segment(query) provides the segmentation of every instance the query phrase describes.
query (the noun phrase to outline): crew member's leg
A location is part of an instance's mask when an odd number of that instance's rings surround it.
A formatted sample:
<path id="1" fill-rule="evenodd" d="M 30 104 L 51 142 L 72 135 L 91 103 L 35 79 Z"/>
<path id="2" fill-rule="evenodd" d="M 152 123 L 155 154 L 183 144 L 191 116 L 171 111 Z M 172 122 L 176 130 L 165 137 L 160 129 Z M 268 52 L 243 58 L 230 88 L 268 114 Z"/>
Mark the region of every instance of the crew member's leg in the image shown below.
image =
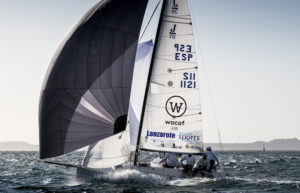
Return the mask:
<path id="1" fill-rule="evenodd" d="M 210 160 L 209 168 L 208 172 L 212 172 L 211 171 L 214 166 L 215 162 L 215 160 Z"/>
<path id="2" fill-rule="evenodd" d="M 198 168 L 198 172 L 200 172 L 202 178 L 203 177 L 205 176 L 204 170 L 205 172 L 205 167 L 201 166 Z"/>
<path id="3" fill-rule="evenodd" d="M 192 173 L 192 176 L 196 176 L 199 171 L 199 169 L 197 168 L 195 168 Z"/>
<path id="4" fill-rule="evenodd" d="M 192 165 L 188 165 L 187 170 L 187 172 L 190 176 L 192 171 L 193 166 Z"/>

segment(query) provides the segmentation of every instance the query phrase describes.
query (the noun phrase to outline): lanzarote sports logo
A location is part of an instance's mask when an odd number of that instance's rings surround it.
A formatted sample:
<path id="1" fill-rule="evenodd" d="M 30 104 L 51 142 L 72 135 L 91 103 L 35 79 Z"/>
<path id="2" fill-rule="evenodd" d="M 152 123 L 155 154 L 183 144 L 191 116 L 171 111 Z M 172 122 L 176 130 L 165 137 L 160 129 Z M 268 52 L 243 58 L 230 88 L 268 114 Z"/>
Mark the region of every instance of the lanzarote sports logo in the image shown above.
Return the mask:
<path id="1" fill-rule="evenodd" d="M 182 97 L 178 96 L 171 96 L 167 101 L 165 105 L 166 110 L 169 115 L 173 117 L 179 117 L 183 115 L 186 112 L 187 106 L 186 102 Z"/>

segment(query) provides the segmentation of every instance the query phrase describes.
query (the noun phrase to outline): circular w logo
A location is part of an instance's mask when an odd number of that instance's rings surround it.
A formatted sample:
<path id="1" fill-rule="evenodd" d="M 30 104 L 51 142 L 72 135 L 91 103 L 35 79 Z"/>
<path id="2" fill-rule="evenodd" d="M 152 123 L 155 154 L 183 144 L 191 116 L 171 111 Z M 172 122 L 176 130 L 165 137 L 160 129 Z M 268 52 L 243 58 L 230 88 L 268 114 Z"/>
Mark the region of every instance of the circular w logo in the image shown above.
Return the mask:
<path id="1" fill-rule="evenodd" d="M 186 112 L 187 106 L 186 102 L 182 97 L 178 96 L 171 96 L 167 101 L 165 105 L 166 110 L 169 115 L 173 117 L 179 117 L 183 115 Z"/>

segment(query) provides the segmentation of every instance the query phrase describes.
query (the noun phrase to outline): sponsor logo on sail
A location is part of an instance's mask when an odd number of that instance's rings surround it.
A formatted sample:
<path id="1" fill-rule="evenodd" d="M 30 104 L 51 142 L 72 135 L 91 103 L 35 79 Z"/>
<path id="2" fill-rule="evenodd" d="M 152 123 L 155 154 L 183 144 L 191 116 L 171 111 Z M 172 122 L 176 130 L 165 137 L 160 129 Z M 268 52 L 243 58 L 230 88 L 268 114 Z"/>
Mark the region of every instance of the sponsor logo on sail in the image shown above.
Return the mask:
<path id="1" fill-rule="evenodd" d="M 145 137 L 151 137 L 166 138 L 175 138 L 176 136 L 176 134 L 171 132 L 155 132 L 147 130 L 147 136 Z"/>
<path id="2" fill-rule="evenodd" d="M 177 14 L 178 12 L 178 3 L 177 5 L 176 0 L 173 0 L 172 8 L 172 12 L 173 14 Z"/>
<path id="3" fill-rule="evenodd" d="M 198 146 L 191 146 L 192 149 L 200 150 L 202 149 Z"/>
<path id="4" fill-rule="evenodd" d="M 170 29 L 169 36 L 170 34 L 169 38 L 175 39 L 176 37 L 176 24 L 174 24 L 173 28 Z"/>
<path id="5" fill-rule="evenodd" d="M 194 144 L 199 142 L 200 141 L 200 137 L 199 135 L 195 135 L 192 133 L 186 133 L 180 132 L 179 135 L 179 139 L 185 142 Z"/>
<path id="6" fill-rule="evenodd" d="M 171 121 L 167 120 L 165 121 L 166 125 L 170 125 L 183 126 L 185 123 L 184 119 L 183 121 Z"/>
<path id="7" fill-rule="evenodd" d="M 165 105 L 165 108 L 168 114 L 172 117 L 179 117 L 183 115 L 186 112 L 187 106 L 186 102 L 182 97 L 178 96 L 171 96 L 167 101 Z"/>

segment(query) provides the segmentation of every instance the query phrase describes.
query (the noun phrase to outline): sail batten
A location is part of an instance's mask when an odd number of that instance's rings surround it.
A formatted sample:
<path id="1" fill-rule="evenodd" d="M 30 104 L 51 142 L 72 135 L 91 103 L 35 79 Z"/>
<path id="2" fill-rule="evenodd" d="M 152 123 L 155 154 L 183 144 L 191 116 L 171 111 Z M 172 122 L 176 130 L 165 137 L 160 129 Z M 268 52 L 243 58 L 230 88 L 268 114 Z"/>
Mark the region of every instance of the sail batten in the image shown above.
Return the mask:
<path id="1" fill-rule="evenodd" d="M 44 81 L 41 93 L 39 114 L 40 134 L 40 158 L 47 158 L 61 155 L 94 143 L 100 140 L 111 136 L 125 129 L 123 122 L 128 113 L 130 95 L 135 57 L 138 41 L 139 34 L 148 0 L 103 0 L 91 9 L 72 30 L 60 46 L 52 60 Z"/>

